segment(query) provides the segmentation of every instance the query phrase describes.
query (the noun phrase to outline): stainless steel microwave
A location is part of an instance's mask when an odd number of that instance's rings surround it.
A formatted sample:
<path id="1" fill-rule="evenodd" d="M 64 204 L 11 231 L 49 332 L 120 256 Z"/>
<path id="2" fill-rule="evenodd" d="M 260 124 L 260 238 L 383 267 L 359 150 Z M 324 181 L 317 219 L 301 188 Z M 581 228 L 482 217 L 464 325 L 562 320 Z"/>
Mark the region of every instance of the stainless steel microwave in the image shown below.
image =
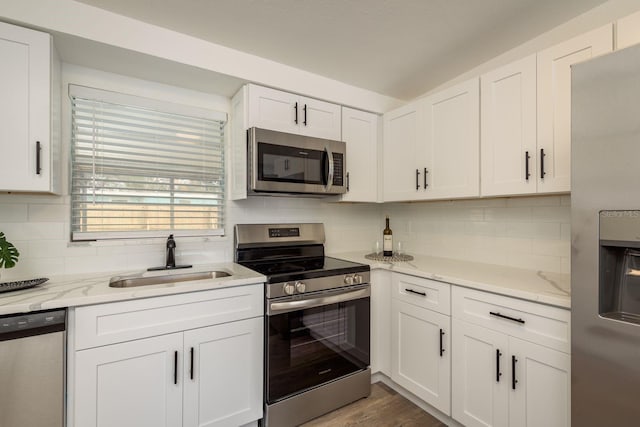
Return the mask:
<path id="1" fill-rule="evenodd" d="M 257 128 L 248 128 L 248 191 L 254 195 L 279 195 L 286 194 L 331 195 L 346 193 L 346 142 L 305 136 Z"/>

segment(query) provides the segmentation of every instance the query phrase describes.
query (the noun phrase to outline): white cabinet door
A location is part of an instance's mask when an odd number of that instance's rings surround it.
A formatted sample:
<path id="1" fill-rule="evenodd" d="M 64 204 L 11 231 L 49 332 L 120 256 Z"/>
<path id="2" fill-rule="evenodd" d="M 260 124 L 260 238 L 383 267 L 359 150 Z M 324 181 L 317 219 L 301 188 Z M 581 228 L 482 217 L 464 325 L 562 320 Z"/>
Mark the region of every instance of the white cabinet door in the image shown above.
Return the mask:
<path id="1" fill-rule="evenodd" d="M 485 74 L 481 78 L 481 186 L 481 195 L 488 196 L 536 193 L 537 188 L 536 157 L 536 54 L 530 56 Z"/>
<path id="2" fill-rule="evenodd" d="M 342 139 L 346 144 L 346 155 L 347 159 L 346 166 L 347 192 L 342 196 L 341 201 L 358 202 L 377 202 L 378 192 L 377 182 L 378 176 L 377 172 L 378 158 L 378 116 L 375 114 L 343 107 L 342 112 Z"/>
<path id="3" fill-rule="evenodd" d="M 139 427 L 180 426 L 182 422 L 182 361 L 183 333 L 170 334 L 75 352 L 74 418 L 76 427 L 116 426 L 121 427 Z M 178 354 L 177 364 L 175 358 Z"/>
<path id="4" fill-rule="evenodd" d="M 371 270 L 371 333 L 370 337 L 371 341 L 371 369 L 372 373 L 381 372 L 388 376 L 391 376 L 391 273 L 383 270 Z"/>
<path id="5" fill-rule="evenodd" d="M 620 19 L 616 22 L 616 49 L 621 49 L 640 43 L 640 11 Z"/>
<path id="6" fill-rule="evenodd" d="M 243 425 L 262 417 L 263 335 L 263 318 L 254 318 L 184 332 L 184 349 L 185 359 L 183 376 L 184 380 L 184 427 L 205 427 Z"/>
<path id="7" fill-rule="evenodd" d="M 418 145 L 418 152 L 416 156 L 419 162 L 418 167 L 422 175 L 417 198 L 424 199 L 458 198 L 479 196 L 479 122 L 480 118 L 479 91 L 479 81 L 477 77 L 428 97 L 423 100 L 425 130 L 424 137 Z"/>
<path id="8" fill-rule="evenodd" d="M 613 35 L 612 24 L 602 27 L 540 52 L 537 59 L 538 81 L 537 109 L 538 129 L 538 165 L 537 169 L 538 193 L 565 192 L 570 191 L 571 95 L 571 65 L 613 51 Z"/>
<path id="9" fill-rule="evenodd" d="M 383 173 L 383 198 L 385 202 L 413 200 L 417 197 L 418 190 L 422 188 L 422 181 L 417 168 L 417 145 L 424 143 L 424 120 L 422 103 L 414 102 L 384 114 Z"/>
<path id="10" fill-rule="evenodd" d="M 44 33 L 7 24 L 0 22 L 0 93 L 2 97 L 0 104 L 0 169 L 0 191 L 23 191 L 52 192 L 50 107 L 51 103 L 51 88 L 50 84 L 51 62 L 50 36 Z"/>
<path id="11" fill-rule="evenodd" d="M 519 339 L 513 337 L 509 337 L 510 364 L 512 364 L 511 358 L 515 358 L 515 371 L 511 373 L 516 377 L 515 389 L 509 387 L 509 426 L 514 427 L 567 427 L 571 426 L 570 417 L 570 386 L 571 382 L 570 371 L 571 360 L 570 355 Z"/>
<path id="12" fill-rule="evenodd" d="M 508 363 L 508 339 L 507 335 L 500 333 L 453 318 L 452 325 L 453 334 L 452 343 L 452 417 L 467 427 L 494 427 L 507 426 L 509 414 L 508 407 L 508 389 L 510 374 Z"/>
<path id="13" fill-rule="evenodd" d="M 300 97 L 299 101 L 299 107 L 301 110 L 298 121 L 301 134 L 314 137 L 337 140 L 341 140 L 341 106 L 339 105 L 304 97 Z"/>
<path id="14" fill-rule="evenodd" d="M 299 124 L 302 111 L 302 107 L 299 103 L 299 96 L 297 95 L 273 89 L 253 85 L 249 85 L 248 108 L 248 123 L 247 128 L 256 127 L 291 133 L 299 133 Z"/>
<path id="15" fill-rule="evenodd" d="M 392 373 L 391 378 L 397 383 L 446 414 L 450 414 L 450 372 L 451 368 L 450 325 L 450 317 L 394 299 L 392 303 Z"/>
<path id="16" fill-rule="evenodd" d="M 340 105 L 330 103 L 278 90 L 254 85 L 248 85 L 248 119 L 247 128 L 256 127 L 296 134 L 301 134 L 321 138 L 339 140 L 341 136 L 341 109 Z"/>

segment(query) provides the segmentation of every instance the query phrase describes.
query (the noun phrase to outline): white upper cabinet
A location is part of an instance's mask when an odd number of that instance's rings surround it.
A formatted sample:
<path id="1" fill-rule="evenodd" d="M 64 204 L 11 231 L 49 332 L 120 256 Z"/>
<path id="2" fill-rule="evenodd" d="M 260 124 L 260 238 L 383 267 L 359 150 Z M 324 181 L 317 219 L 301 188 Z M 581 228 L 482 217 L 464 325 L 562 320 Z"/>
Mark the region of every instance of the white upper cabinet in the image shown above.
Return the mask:
<path id="1" fill-rule="evenodd" d="M 341 201 L 358 202 L 376 202 L 378 197 L 378 188 L 377 184 L 378 178 L 378 116 L 375 114 L 344 107 L 342 107 L 342 138 L 345 142 L 347 151 L 346 155 L 347 159 L 346 167 L 347 191 L 342 197 Z"/>
<path id="2" fill-rule="evenodd" d="M 383 173 L 383 193 L 384 201 L 394 201 L 411 200 L 416 198 L 417 192 L 421 186 L 416 163 L 416 157 L 419 143 L 423 143 L 424 124 L 423 113 L 423 104 L 419 102 L 414 102 L 384 114 Z"/>
<path id="3" fill-rule="evenodd" d="M 481 195 L 488 196 L 535 193 L 537 187 L 536 170 L 536 56 L 535 54 L 487 73 L 481 77 L 481 109 L 482 113 L 481 132 Z"/>
<path id="4" fill-rule="evenodd" d="M 231 100 L 231 108 L 230 145 L 228 151 L 228 195 L 231 200 L 247 199 L 247 129 L 253 127 L 334 140 L 342 140 L 342 114 L 340 105 L 305 97 L 290 93 L 251 84 L 247 84 L 240 89 Z M 361 153 L 350 156 L 357 158 Z M 347 167 L 350 161 L 347 154 Z"/>
<path id="5" fill-rule="evenodd" d="M 616 26 L 616 48 L 621 49 L 640 43 L 640 11 L 618 20 Z"/>
<path id="6" fill-rule="evenodd" d="M 538 83 L 537 93 L 538 145 L 537 192 L 541 193 L 570 192 L 571 100 L 571 65 L 575 64 L 612 51 L 613 47 L 613 32 L 612 23 L 547 49 L 538 53 L 537 63 Z"/>
<path id="7" fill-rule="evenodd" d="M 386 114 L 384 120 L 384 201 L 402 201 L 470 197 L 479 196 L 479 89 L 478 78 L 474 78 L 455 86 L 404 106 Z"/>
<path id="8" fill-rule="evenodd" d="M 297 133 L 310 136 L 337 140 L 341 140 L 341 107 L 338 105 L 277 90 L 254 85 L 248 85 L 248 99 L 249 103 L 247 128 L 256 127 L 291 133 Z"/>
<path id="9" fill-rule="evenodd" d="M 0 22 L 0 91 L 2 98 L 0 105 L 0 182 L 0 191 L 59 193 L 59 139 L 53 130 L 51 117 L 54 111 L 52 101 L 60 92 L 52 82 L 59 74 L 59 63 L 56 61 L 49 34 L 7 24 Z"/>
<path id="10" fill-rule="evenodd" d="M 479 196 L 479 87 L 478 78 L 474 78 L 423 99 L 425 127 L 424 142 L 418 145 L 418 170 L 422 175 L 421 189 L 418 193 L 418 199 L 433 199 L 475 197 Z"/>

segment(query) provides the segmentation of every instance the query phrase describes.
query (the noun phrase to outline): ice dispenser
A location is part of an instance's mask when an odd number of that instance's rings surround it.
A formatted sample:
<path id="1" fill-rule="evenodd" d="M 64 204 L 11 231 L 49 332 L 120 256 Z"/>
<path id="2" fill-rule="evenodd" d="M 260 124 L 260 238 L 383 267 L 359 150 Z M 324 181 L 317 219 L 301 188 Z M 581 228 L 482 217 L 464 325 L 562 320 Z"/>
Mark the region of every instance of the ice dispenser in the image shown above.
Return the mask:
<path id="1" fill-rule="evenodd" d="M 603 317 L 631 323 L 640 324 L 640 211 L 600 211 L 600 240 L 599 297 L 599 313 Z"/>

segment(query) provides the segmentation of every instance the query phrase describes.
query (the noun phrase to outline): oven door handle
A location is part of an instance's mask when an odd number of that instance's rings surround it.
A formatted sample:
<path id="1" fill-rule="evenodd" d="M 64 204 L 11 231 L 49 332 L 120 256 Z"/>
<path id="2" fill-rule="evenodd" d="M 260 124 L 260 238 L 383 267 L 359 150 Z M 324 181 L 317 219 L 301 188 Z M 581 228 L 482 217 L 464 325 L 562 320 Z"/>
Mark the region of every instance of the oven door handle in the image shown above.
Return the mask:
<path id="1" fill-rule="evenodd" d="M 325 146 L 326 157 L 327 156 L 328 167 L 327 182 L 325 186 L 325 192 L 329 192 L 333 184 L 334 168 L 334 163 L 333 154 L 329 146 Z"/>
<path id="2" fill-rule="evenodd" d="M 332 304 L 368 297 L 370 296 L 370 287 L 368 286 L 365 288 L 353 291 L 353 290 L 333 295 L 307 299 L 282 302 L 272 302 L 268 304 L 267 314 L 270 315 L 283 313 Z"/>

